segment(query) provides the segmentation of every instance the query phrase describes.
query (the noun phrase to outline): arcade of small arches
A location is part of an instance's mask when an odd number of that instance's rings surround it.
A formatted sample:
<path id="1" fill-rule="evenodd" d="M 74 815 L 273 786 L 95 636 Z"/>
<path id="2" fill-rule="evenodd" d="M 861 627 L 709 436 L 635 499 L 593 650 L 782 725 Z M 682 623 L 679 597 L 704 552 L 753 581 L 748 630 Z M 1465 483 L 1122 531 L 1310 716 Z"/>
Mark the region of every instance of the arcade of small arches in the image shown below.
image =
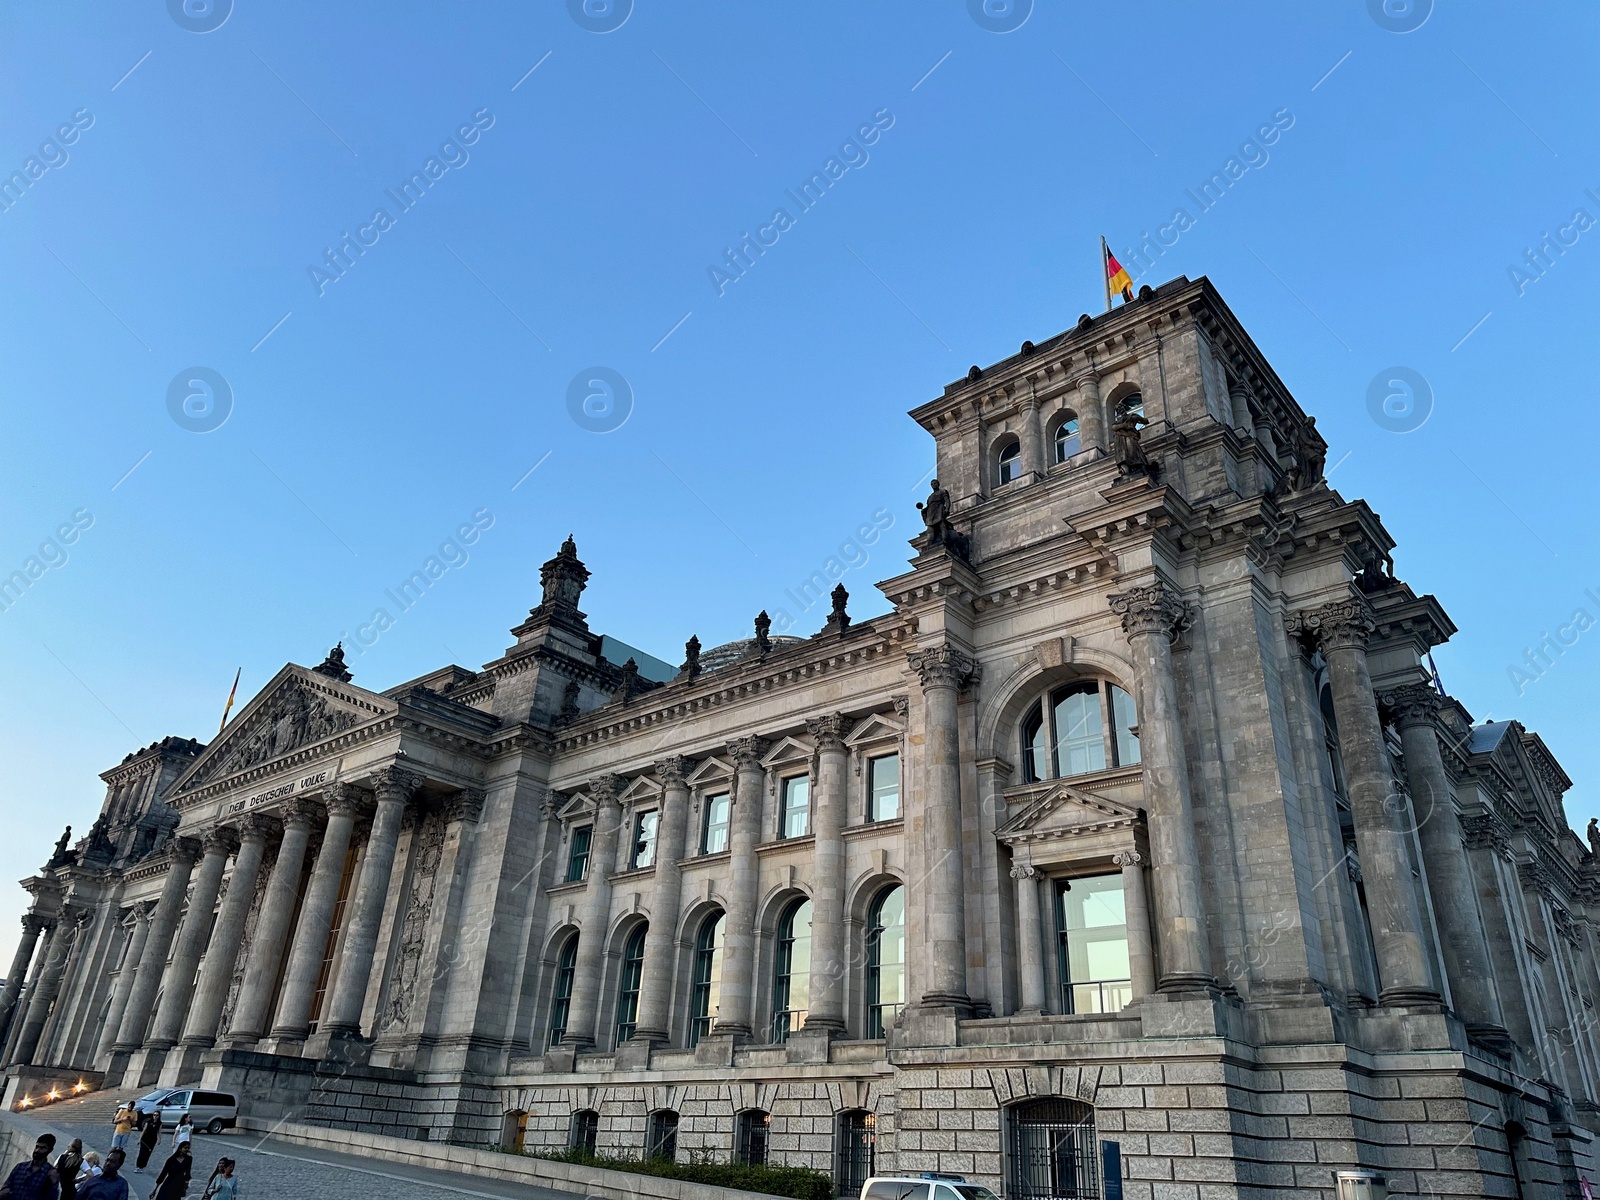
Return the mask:
<path id="1" fill-rule="evenodd" d="M 1076 409 L 1065 407 L 1050 415 L 1044 423 L 1044 441 L 1048 454 L 1047 471 L 1072 463 L 1085 451 L 1100 448 L 1086 441 L 1085 430 Z M 989 454 L 991 485 L 998 489 L 1023 478 L 1025 474 L 1039 468 L 1029 465 L 1029 455 L 1022 436 L 1011 431 L 999 435 L 991 445 Z M 1143 397 L 1140 392 L 1126 385 L 1111 394 L 1108 405 L 1111 420 L 1095 426 L 1099 429 L 1109 428 L 1127 416 L 1145 416 Z"/>

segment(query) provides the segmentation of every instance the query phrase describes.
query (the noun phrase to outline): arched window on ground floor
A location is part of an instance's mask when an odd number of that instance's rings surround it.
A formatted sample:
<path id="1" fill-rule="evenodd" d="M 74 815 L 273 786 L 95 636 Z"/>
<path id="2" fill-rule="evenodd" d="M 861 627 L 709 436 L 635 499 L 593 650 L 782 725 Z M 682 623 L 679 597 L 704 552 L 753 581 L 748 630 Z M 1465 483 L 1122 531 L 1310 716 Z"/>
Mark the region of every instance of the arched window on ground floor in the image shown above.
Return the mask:
<path id="1" fill-rule="evenodd" d="M 569 1149 L 592 1155 L 596 1152 L 599 1124 L 599 1113 L 593 1110 L 579 1110 L 572 1115 L 568 1141 Z"/>
<path id="2" fill-rule="evenodd" d="M 1007 1200 L 1102 1200 L 1099 1155 L 1093 1107 L 1080 1101 L 1064 1098 L 1042 1098 L 1015 1105 L 1006 1110 Z"/>

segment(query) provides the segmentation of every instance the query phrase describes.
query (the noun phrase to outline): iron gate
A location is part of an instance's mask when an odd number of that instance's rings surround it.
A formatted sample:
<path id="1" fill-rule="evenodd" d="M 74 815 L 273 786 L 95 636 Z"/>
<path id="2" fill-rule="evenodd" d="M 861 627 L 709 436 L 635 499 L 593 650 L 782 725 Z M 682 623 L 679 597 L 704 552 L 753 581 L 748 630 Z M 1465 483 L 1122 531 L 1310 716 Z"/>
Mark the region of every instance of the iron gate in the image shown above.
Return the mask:
<path id="1" fill-rule="evenodd" d="M 1008 1111 L 1009 1200 L 1101 1200 L 1099 1160 L 1093 1108 L 1078 1101 L 1050 1098 L 1020 1104 Z"/>

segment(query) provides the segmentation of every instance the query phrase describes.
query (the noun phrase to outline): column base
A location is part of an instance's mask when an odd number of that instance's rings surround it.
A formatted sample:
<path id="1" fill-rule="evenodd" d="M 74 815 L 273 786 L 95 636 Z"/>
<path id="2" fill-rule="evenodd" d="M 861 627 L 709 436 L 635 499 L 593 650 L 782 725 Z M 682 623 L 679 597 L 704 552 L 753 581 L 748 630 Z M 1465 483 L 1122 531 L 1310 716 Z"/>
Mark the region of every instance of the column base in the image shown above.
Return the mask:
<path id="1" fill-rule="evenodd" d="M 740 1023 L 718 1023 L 714 1024 L 710 1036 L 731 1038 L 735 1044 L 744 1044 L 752 1041 L 752 1032 L 750 1026 Z"/>
<path id="2" fill-rule="evenodd" d="M 308 1031 L 286 1031 L 274 1030 L 270 1035 L 259 1040 L 254 1048 L 257 1052 L 293 1057 L 302 1057 Z"/>
<path id="3" fill-rule="evenodd" d="M 649 1037 L 642 1037 L 637 1034 L 616 1047 L 614 1058 L 616 1070 L 645 1070 L 649 1068 L 654 1041 Z M 661 1041 L 666 1041 L 662 1036 Z"/>
<path id="4" fill-rule="evenodd" d="M 197 1040 L 184 1042 L 173 1052 L 169 1052 L 160 1078 L 160 1086 L 178 1086 L 184 1083 L 200 1081 L 202 1072 L 202 1057 L 211 1052 L 212 1046 L 209 1042 Z"/>
<path id="5" fill-rule="evenodd" d="M 1208 974 L 1193 972 L 1174 972 L 1160 976 L 1157 988 L 1158 993 L 1163 994 L 1193 996 L 1216 995 L 1219 991 L 1216 979 Z"/>
<path id="6" fill-rule="evenodd" d="M 302 1057 L 348 1066 L 366 1065 L 370 1062 L 374 1040 L 363 1038 L 358 1029 L 340 1026 L 324 1030 L 319 1029 L 305 1040 L 301 1050 Z"/>
<path id="7" fill-rule="evenodd" d="M 1396 987 L 1383 989 L 1379 995 L 1379 1005 L 1385 1007 L 1434 1008 L 1442 1009 L 1442 998 L 1436 990 L 1423 987 Z"/>
<path id="8" fill-rule="evenodd" d="M 809 1020 L 804 1026 L 790 1035 L 784 1045 L 787 1062 L 793 1064 L 823 1064 L 830 1061 L 832 1041 L 844 1035 L 842 1024 L 837 1028 L 832 1025 L 818 1025 Z"/>
<path id="9" fill-rule="evenodd" d="M 1506 1029 L 1498 1025 L 1473 1023 L 1466 1024 L 1469 1041 L 1502 1057 L 1509 1059 L 1514 1058 L 1516 1051 L 1516 1044 Z"/>
<path id="10" fill-rule="evenodd" d="M 145 1046 L 133 1052 L 130 1056 L 122 1083 L 124 1087 L 131 1086 L 144 1087 L 158 1084 L 161 1070 L 167 1056 L 167 1047 Z"/>

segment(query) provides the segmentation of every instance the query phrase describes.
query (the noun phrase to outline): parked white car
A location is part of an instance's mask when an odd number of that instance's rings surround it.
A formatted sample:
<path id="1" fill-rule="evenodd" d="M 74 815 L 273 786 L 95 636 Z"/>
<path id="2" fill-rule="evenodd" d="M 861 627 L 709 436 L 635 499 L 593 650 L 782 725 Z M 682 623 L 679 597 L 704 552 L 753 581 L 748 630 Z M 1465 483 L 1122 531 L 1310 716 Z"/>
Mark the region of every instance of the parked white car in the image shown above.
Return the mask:
<path id="1" fill-rule="evenodd" d="M 142 1114 L 159 1110 L 164 1130 L 177 1124 L 184 1113 L 189 1113 L 194 1128 L 215 1134 L 236 1125 L 238 1113 L 237 1098 L 232 1094 L 205 1090 L 180 1088 L 176 1089 L 157 1089 L 135 1101 L 135 1108 Z"/>

